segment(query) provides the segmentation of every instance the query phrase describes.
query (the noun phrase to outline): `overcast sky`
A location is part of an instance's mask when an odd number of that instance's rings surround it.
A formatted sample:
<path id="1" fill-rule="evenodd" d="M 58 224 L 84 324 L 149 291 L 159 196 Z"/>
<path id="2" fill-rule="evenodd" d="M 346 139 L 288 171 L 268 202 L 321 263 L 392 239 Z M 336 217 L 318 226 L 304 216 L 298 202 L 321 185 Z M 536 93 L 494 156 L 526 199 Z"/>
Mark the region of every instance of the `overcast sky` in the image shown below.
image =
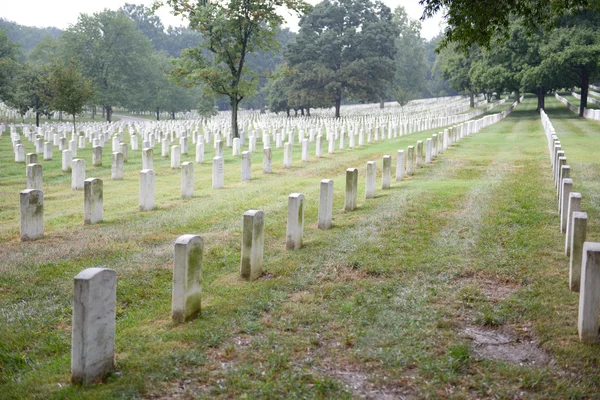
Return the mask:
<path id="1" fill-rule="evenodd" d="M 3 0 L 4 4 L 0 10 L 0 17 L 24 25 L 42 27 L 53 26 L 65 30 L 70 24 L 76 24 L 79 13 L 85 13 L 89 14 L 100 11 L 106 8 L 116 10 L 126 3 L 152 5 L 153 0 L 97 0 L 93 1 L 85 0 Z M 417 0 L 382 0 L 392 9 L 400 5 L 404 6 L 411 18 L 418 19 L 422 15 L 422 9 Z M 441 17 L 439 15 L 422 23 L 422 36 L 427 39 L 434 37 L 440 30 Z M 156 11 L 165 26 L 185 24 L 181 19 L 170 14 L 166 6 Z M 290 29 L 297 31 L 297 18 L 288 18 Z M 317 4 L 320 0 L 307 0 L 312 4 Z"/>

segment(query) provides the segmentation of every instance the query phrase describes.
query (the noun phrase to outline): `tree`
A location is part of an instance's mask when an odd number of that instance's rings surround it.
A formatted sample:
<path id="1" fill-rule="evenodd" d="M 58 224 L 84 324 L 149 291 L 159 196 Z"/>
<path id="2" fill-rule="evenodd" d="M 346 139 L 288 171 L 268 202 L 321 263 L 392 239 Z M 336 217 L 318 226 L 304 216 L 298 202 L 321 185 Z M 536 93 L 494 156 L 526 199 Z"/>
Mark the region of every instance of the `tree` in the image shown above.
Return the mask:
<path id="1" fill-rule="evenodd" d="M 7 104 L 18 110 L 22 116 L 30 110 L 34 112 L 36 116 L 36 126 L 39 126 L 40 115 L 49 115 L 51 109 L 51 105 L 49 100 L 50 94 L 50 89 L 47 84 L 48 71 L 43 66 L 29 63 L 24 63 L 19 66 L 19 70 L 13 85 L 13 95 L 7 100 Z"/>
<path id="2" fill-rule="evenodd" d="M 79 61 L 83 75 L 91 79 L 96 89 L 96 104 L 101 104 L 106 111 L 107 121 L 111 121 L 113 106 L 118 105 L 126 107 L 134 103 L 137 95 L 142 92 L 148 76 L 148 61 L 151 57 L 152 47 L 151 43 L 136 27 L 135 23 L 121 13 L 107 10 L 91 15 L 81 14 L 77 23 L 69 28 L 63 35 L 65 45 L 66 59 L 75 59 Z"/>
<path id="3" fill-rule="evenodd" d="M 224 95 L 229 98 L 232 110 L 231 129 L 233 137 L 238 137 L 237 115 L 240 102 L 255 91 L 258 83 L 256 76 L 245 66 L 247 54 L 260 50 L 265 51 L 276 47 L 275 35 L 277 28 L 284 20 L 279 12 L 282 7 L 297 13 L 303 12 L 309 6 L 302 0 L 262 0 L 258 1 L 242 0 L 202 0 L 192 7 L 187 0 L 166 0 L 176 14 L 183 15 L 189 19 L 191 28 L 197 30 L 203 35 L 205 42 L 199 46 L 182 51 L 181 61 L 173 72 L 178 81 L 189 86 L 193 86 L 203 82 L 205 91 L 215 96 Z M 202 49 L 207 49 L 212 55 L 212 60 L 205 56 Z"/>
<path id="4" fill-rule="evenodd" d="M 396 44 L 397 52 L 395 60 L 396 66 L 395 83 L 392 96 L 402 107 L 411 100 L 420 96 L 423 92 L 425 88 L 425 73 L 427 69 L 425 58 L 425 49 L 420 34 L 421 24 L 417 21 L 411 20 L 408 16 L 403 6 L 399 6 L 394 11 L 393 21 L 398 26 L 398 35 L 396 39 Z"/>
<path id="5" fill-rule="evenodd" d="M 295 87 L 299 86 L 307 97 L 313 97 L 319 101 L 324 100 L 335 105 L 335 117 L 339 118 L 342 99 L 346 98 L 361 101 L 378 101 L 385 97 L 386 90 L 394 81 L 396 48 L 394 40 L 397 35 L 397 28 L 393 22 L 391 10 L 382 3 L 369 0 L 325 0 L 315 6 L 313 10 L 301 19 L 299 32 L 295 43 L 289 45 L 286 57 L 291 68 L 296 71 L 294 79 Z"/>
<path id="6" fill-rule="evenodd" d="M 470 107 L 474 108 L 474 97 L 476 90 L 475 86 L 470 74 L 471 69 L 475 60 L 479 59 L 480 55 L 480 49 L 474 46 L 465 53 L 454 46 L 444 50 L 440 57 L 442 76 L 447 79 L 451 87 L 460 92 L 464 92 L 470 96 Z"/>
<path id="7" fill-rule="evenodd" d="M 542 63 L 545 67 L 556 71 L 563 82 L 563 87 L 571 87 L 577 84 L 581 89 L 579 116 L 583 117 L 585 108 L 587 107 L 588 87 L 591 79 L 599 78 L 600 56 L 600 15 L 596 13 L 583 12 L 576 16 L 562 19 L 557 28 L 551 31 L 546 44 L 541 47 L 540 52 L 543 59 Z"/>
<path id="8" fill-rule="evenodd" d="M 17 74 L 18 70 L 19 44 L 9 41 L 6 31 L 0 29 L 0 100 L 5 101 L 9 100 L 13 94 L 13 84 Z"/>
<path id="9" fill-rule="evenodd" d="M 448 24 L 441 47 L 445 47 L 450 42 L 458 42 L 462 49 L 468 49 L 473 43 L 487 48 L 493 36 L 497 33 L 504 35 L 508 32 L 511 21 L 516 18 L 522 18 L 522 22 L 528 30 L 534 32 L 540 27 L 550 28 L 556 25 L 557 17 L 581 10 L 587 10 L 600 11 L 600 3 L 596 0 L 420 0 L 419 3 L 425 7 L 422 19 L 430 17 L 443 10 Z"/>
<path id="10" fill-rule="evenodd" d="M 48 89 L 49 96 L 48 100 L 53 109 L 64 112 L 72 116 L 73 126 L 74 131 L 76 131 L 76 115 L 80 114 L 83 110 L 85 105 L 89 103 L 93 95 L 92 81 L 84 77 L 77 65 L 73 60 L 67 63 L 62 62 L 54 59 L 49 66 L 49 72 L 46 85 Z"/>

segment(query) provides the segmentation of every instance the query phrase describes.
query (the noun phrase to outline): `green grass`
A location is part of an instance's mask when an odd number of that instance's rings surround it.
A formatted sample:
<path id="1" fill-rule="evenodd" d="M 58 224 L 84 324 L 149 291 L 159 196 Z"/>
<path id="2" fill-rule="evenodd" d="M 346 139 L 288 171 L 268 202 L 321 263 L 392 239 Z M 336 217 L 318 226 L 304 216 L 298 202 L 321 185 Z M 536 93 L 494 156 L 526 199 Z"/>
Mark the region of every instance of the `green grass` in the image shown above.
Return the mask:
<path id="1" fill-rule="evenodd" d="M 281 150 L 273 150 L 273 175 L 262 175 L 261 154 L 253 154 L 253 181 L 240 183 L 240 161 L 225 150 L 226 188 L 211 190 L 211 162 L 195 166 L 196 190 L 193 200 L 179 199 L 180 172 L 169 169 L 169 161 L 156 156 L 157 211 L 137 212 L 141 155 L 131 151 L 123 181 L 110 182 L 110 159 L 106 150 L 103 168 L 91 168 L 90 148 L 79 153 L 88 161 L 87 176 L 104 178 L 104 223 L 83 227 L 83 193 L 70 190 L 70 174 L 60 173 L 60 159 L 44 163 L 46 237 L 33 243 L 18 242 L 18 192 L 25 187 L 24 164 L 14 164 L 8 136 L 0 136 L 0 288 L 0 393 L 7 398 L 83 398 L 90 399 L 174 396 L 212 398 L 352 398 L 371 393 L 419 398 L 583 398 L 596 396 L 600 387 L 598 346 L 579 345 L 576 332 L 577 294 L 568 291 L 568 261 L 564 256 L 545 138 L 533 98 L 528 98 L 506 120 L 463 140 L 401 183 L 393 182 L 391 190 L 378 190 L 374 200 L 364 200 L 365 162 L 375 160 L 381 175 L 381 158 L 436 133 L 431 131 L 341 152 L 301 164 L 299 146 L 294 147 L 293 168 L 284 170 Z M 70 334 L 72 279 L 80 270 L 101 265 L 118 271 L 117 304 L 116 370 L 104 384 L 84 388 L 70 386 Z M 173 241 L 184 233 L 198 233 L 205 238 L 202 316 L 188 324 L 174 325 L 170 320 Z M 580 185 L 591 221 L 598 211 L 599 188 L 582 176 L 587 167 L 595 174 L 593 122 L 578 119 L 561 104 L 548 97 L 548 112 L 560 137 L 570 163 L 576 187 Z M 530 334 L 553 361 L 539 366 L 521 365 L 481 358 L 463 330 L 468 326 L 510 330 L 521 339 Z M 249 209 L 265 210 L 265 277 L 250 283 L 239 278 L 242 213 Z M 306 194 L 304 248 L 299 251 L 285 251 L 287 196 L 294 191 Z M 328 231 L 316 230 L 319 182 L 326 177 L 335 181 L 334 228 Z M 359 167 L 359 208 L 353 212 L 343 212 L 344 176 L 347 167 Z M 212 158 L 213 148 L 207 145 L 206 160 Z"/>

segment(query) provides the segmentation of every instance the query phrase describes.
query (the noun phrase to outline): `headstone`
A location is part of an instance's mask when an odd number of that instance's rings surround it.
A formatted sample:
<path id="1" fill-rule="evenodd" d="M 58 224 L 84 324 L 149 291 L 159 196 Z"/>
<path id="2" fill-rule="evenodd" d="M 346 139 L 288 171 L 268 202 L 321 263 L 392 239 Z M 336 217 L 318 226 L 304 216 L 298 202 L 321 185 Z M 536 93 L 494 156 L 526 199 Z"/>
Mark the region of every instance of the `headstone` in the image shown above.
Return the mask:
<path id="1" fill-rule="evenodd" d="M 220 189 L 224 187 L 224 161 L 222 157 L 214 157 L 213 160 L 212 189 Z"/>
<path id="2" fill-rule="evenodd" d="M 38 163 L 38 155 L 35 153 L 27 153 L 25 159 L 25 161 L 26 165 Z"/>
<path id="3" fill-rule="evenodd" d="M 166 137 L 162 140 L 161 145 L 161 157 L 165 158 L 170 156 L 169 148 L 170 146 L 170 141 L 168 137 Z"/>
<path id="4" fill-rule="evenodd" d="M 155 196 L 156 174 L 154 170 L 150 169 L 143 169 L 140 173 L 140 186 L 139 209 L 142 211 L 149 211 L 154 209 L 155 201 Z"/>
<path id="5" fill-rule="evenodd" d="M 15 147 L 15 162 L 20 163 L 25 162 L 25 149 L 24 145 L 20 144 L 17 144 Z"/>
<path id="6" fill-rule="evenodd" d="M 44 196 L 42 190 L 36 189 L 27 189 L 20 192 L 20 237 L 21 241 L 32 241 L 43 237 L 44 231 L 44 222 L 43 218 L 44 204 Z"/>
<path id="7" fill-rule="evenodd" d="M 235 138 L 233 139 L 232 152 L 232 156 L 239 156 L 240 154 L 240 140 L 239 138 Z"/>
<path id="8" fill-rule="evenodd" d="M 221 140 L 219 140 L 215 142 L 216 145 L 215 149 L 216 153 L 216 157 L 223 157 L 223 143 Z"/>
<path id="9" fill-rule="evenodd" d="M 52 160 L 53 151 L 52 146 L 52 142 L 46 142 L 44 143 L 43 154 L 43 159 L 44 161 L 48 161 Z"/>
<path id="10" fill-rule="evenodd" d="M 567 208 L 568 208 L 569 197 L 572 190 L 573 183 L 572 179 L 568 178 L 563 178 L 562 182 L 562 186 L 560 202 L 560 223 L 561 229 L 560 227 L 562 233 L 566 233 Z"/>
<path id="11" fill-rule="evenodd" d="M 376 179 L 376 162 L 372 161 L 367 162 L 366 175 L 365 199 L 370 199 L 375 197 Z"/>
<path id="12" fill-rule="evenodd" d="M 185 162 L 182 164 L 181 177 L 181 197 L 185 199 L 186 198 L 192 198 L 194 191 L 194 167 L 193 163 L 189 162 Z"/>
<path id="13" fill-rule="evenodd" d="M 241 180 L 243 181 L 247 181 L 251 180 L 251 155 L 252 153 L 248 151 L 244 151 L 243 153 L 242 151 L 241 173 Z"/>
<path id="14" fill-rule="evenodd" d="M 204 145 L 203 141 L 199 140 L 196 145 L 196 149 L 195 160 L 197 164 L 203 163 L 204 159 Z"/>
<path id="15" fill-rule="evenodd" d="M 74 277 L 72 329 L 71 380 L 73 384 L 80 384 L 87 385 L 102 381 L 112 370 L 114 366 L 115 333 L 116 323 L 116 271 L 103 268 L 87 268 Z"/>
<path id="16" fill-rule="evenodd" d="M 126 143 L 120 143 L 119 152 L 121 152 L 123 155 L 123 162 L 126 163 L 128 162 L 128 153 L 129 145 Z"/>
<path id="17" fill-rule="evenodd" d="M 203 248 L 204 242 L 202 236 L 186 234 L 179 237 L 176 241 L 174 247 L 174 260 L 173 277 L 172 300 L 172 319 L 177 323 L 182 323 L 191 320 L 201 313 L 202 278 L 203 258 Z"/>
<path id="18" fill-rule="evenodd" d="M 270 147 L 268 147 L 263 149 L 263 172 L 266 173 L 272 173 L 272 152 Z"/>
<path id="19" fill-rule="evenodd" d="M 569 196 L 566 219 L 567 219 L 566 225 L 565 246 L 565 255 L 568 256 L 570 255 L 571 229 L 572 216 L 573 212 L 577 212 L 581 211 L 581 200 L 582 198 L 581 193 L 571 192 Z"/>
<path id="20" fill-rule="evenodd" d="M 391 184 L 391 170 L 392 160 L 391 156 L 387 155 L 386 154 L 383 158 L 382 177 L 382 189 L 389 189 Z"/>
<path id="21" fill-rule="evenodd" d="M 145 170 L 152 170 L 153 168 L 153 149 L 149 148 L 144 148 L 142 151 L 142 169 Z"/>
<path id="22" fill-rule="evenodd" d="M 84 159 L 77 158 L 72 161 L 72 190 L 80 190 L 84 189 L 85 174 L 86 163 Z"/>
<path id="23" fill-rule="evenodd" d="M 411 176 L 413 175 L 414 165 L 414 146 L 408 146 L 407 157 L 406 171 L 406 175 Z"/>
<path id="24" fill-rule="evenodd" d="M 326 230 L 332 228 L 333 201 L 334 197 L 334 181 L 330 179 L 323 179 L 320 184 L 320 190 L 318 220 L 318 229 Z"/>
<path id="25" fill-rule="evenodd" d="M 92 164 L 95 168 L 96 167 L 102 166 L 102 147 L 100 146 L 94 146 L 92 152 Z"/>
<path id="26" fill-rule="evenodd" d="M 118 135 L 114 135 L 112 139 L 112 153 L 118 152 L 119 150 L 120 143 L 120 139 Z"/>
<path id="27" fill-rule="evenodd" d="M 85 136 L 79 136 L 78 139 L 78 148 L 81 149 L 85 149 L 86 145 L 86 140 Z"/>
<path id="28" fill-rule="evenodd" d="M 417 141 L 416 152 L 416 166 L 417 168 L 421 168 L 423 163 L 423 141 Z"/>
<path id="29" fill-rule="evenodd" d="M 579 300 L 578 327 L 579 338 L 582 343 L 586 343 L 593 344 L 598 342 L 600 307 L 600 274 L 600 243 L 594 242 L 585 242 L 583 248 L 581 270 L 581 280 Z"/>
<path id="30" fill-rule="evenodd" d="M 258 278 L 262 275 L 264 244 L 264 212 L 259 210 L 250 210 L 244 213 L 243 220 L 243 229 L 241 253 L 241 260 L 240 269 L 242 278 L 248 280 L 253 280 Z"/>
<path id="31" fill-rule="evenodd" d="M 318 135 L 316 138 L 316 142 L 315 153 L 316 158 L 321 158 L 322 156 L 323 146 L 322 135 Z"/>
<path id="32" fill-rule="evenodd" d="M 405 170 L 405 154 L 403 150 L 398 150 L 397 154 L 396 175 L 396 181 L 402 181 L 404 174 Z"/>
<path id="33" fill-rule="evenodd" d="M 189 147 L 188 143 L 189 141 L 188 137 L 181 137 L 180 140 L 180 149 L 181 155 L 188 155 L 189 151 Z"/>
<path id="34" fill-rule="evenodd" d="M 307 139 L 302 139 L 302 161 L 304 162 L 308 162 L 309 160 L 309 140 Z"/>
<path id="35" fill-rule="evenodd" d="M 27 168 L 27 189 L 32 189 L 43 190 L 43 169 L 42 165 L 37 163 L 28 164 L 26 170 Z"/>
<path id="36" fill-rule="evenodd" d="M 286 142 L 284 145 L 284 168 L 291 168 L 292 164 L 292 146 L 290 142 Z"/>
<path id="37" fill-rule="evenodd" d="M 118 152 L 114 152 L 112 155 L 111 180 L 123 180 L 124 176 L 124 157 L 122 153 Z"/>
<path id="38" fill-rule="evenodd" d="M 287 223 L 286 246 L 287 249 L 296 250 L 302 248 L 303 240 L 304 216 L 304 195 L 299 193 L 293 193 L 289 195 L 288 202 L 288 218 Z"/>
<path id="39" fill-rule="evenodd" d="M 180 168 L 181 160 L 181 150 L 180 146 L 176 145 L 175 145 L 171 147 L 171 169 L 178 169 Z"/>
<path id="40" fill-rule="evenodd" d="M 98 178 L 89 178 L 84 181 L 84 224 L 95 224 L 103 220 L 103 181 Z"/>
<path id="41" fill-rule="evenodd" d="M 570 255 L 569 278 L 569 287 L 571 291 L 580 292 L 581 269 L 583 254 L 583 246 L 586 240 L 587 232 L 587 223 L 588 217 L 586 212 L 575 211 L 572 216 L 571 227 L 572 231 L 570 237 Z"/>
<path id="42" fill-rule="evenodd" d="M 72 157 L 77 157 L 77 144 L 75 140 L 71 140 L 70 142 L 69 140 L 69 144 L 68 148 L 71 152 L 72 153 Z"/>
<path id="43" fill-rule="evenodd" d="M 427 138 L 426 141 L 426 161 L 424 161 L 428 164 L 432 162 L 433 152 L 433 145 L 432 140 L 431 138 Z"/>
<path id="44" fill-rule="evenodd" d="M 356 209 L 357 205 L 358 183 L 358 169 L 354 168 L 348 168 L 346 171 L 346 177 L 345 200 L 345 204 L 344 209 L 347 211 L 351 211 Z"/>

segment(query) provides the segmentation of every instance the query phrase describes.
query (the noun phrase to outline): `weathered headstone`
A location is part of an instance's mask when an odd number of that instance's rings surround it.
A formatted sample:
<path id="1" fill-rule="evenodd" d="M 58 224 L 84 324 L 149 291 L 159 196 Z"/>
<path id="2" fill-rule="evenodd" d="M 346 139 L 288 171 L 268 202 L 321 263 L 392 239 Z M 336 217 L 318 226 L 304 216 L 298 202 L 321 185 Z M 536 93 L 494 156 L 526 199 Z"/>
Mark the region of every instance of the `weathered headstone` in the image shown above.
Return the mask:
<path id="1" fill-rule="evenodd" d="M 304 162 L 308 162 L 309 160 L 309 140 L 307 139 L 303 139 L 301 143 L 302 143 L 302 161 Z"/>
<path id="2" fill-rule="evenodd" d="M 299 193 L 293 193 L 289 195 L 288 202 L 288 218 L 287 223 L 286 246 L 287 249 L 296 250 L 302 248 L 303 240 L 304 216 L 304 195 Z"/>
<path id="3" fill-rule="evenodd" d="M 408 146 L 407 156 L 406 173 L 408 176 L 412 176 L 414 168 L 414 146 Z"/>
<path id="4" fill-rule="evenodd" d="M 139 209 L 142 211 L 149 211 L 154 209 L 155 201 L 155 196 L 156 174 L 154 170 L 148 169 L 144 169 L 140 171 L 140 186 Z"/>
<path id="5" fill-rule="evenodd" d="M 421 168 L 423 163 L 423 141 L 417 141 L 416 152 L 416 166 L 417 168 Z"/>
<path id="6" fill-rule="evenodd" d="M 375 197 L 376 181 L 376 163 L 373 161 L 368 161 L 366 169 L 366 177 L 365 198 L 370 199 Z"/>
<path id="7" fill-rule="evenodd" d="M 428 164 L 432 162 L 433 152 L 433 147 L 432 140 L 431 138 L 427 138 L 426 141 L 426 157 L 425 162 Z"/>
<path id="8" fill-rule="evenodd" d="M 196 147 L 195 162 L 199 164 L 204 162 L 204 144 L 200 139 L 196 145 Z"/>
<path id="9" fill-rule="evenodd" d="M 586 212 L 575 211 L 572 216 L 570 238 L 570 255 L 569 278 L 569 287 L 571 291 L 579 292 L 580 288 L 581 272 L 583 253 L 583 246 L 586 240 L 587 232 L 587 222 L 588 218 Z"/>
<path id="10" fill-rule="evenodd" d="M 152 170 L 153 168 L 153 149 L 149 148 L 144 148 L 142 151 L 142 169 L 145 170 Z"/>
<path id="11" fill-rule="evenodd" d="M 38 163 L 38 155 L 35 153 L 27 153 L 25 163 L 26 161 L 26 165 Z"/>
<path id="12" fill-rule="evenodd" d="M 316 158 L 320 158 L 322 157 L 323 147 L 323 139 L 322 135 L 318 135 L 316 138 L 316 142 L 315 153 Z"/>
<path id="13" fill-rule="evenodd" d="M 84 224 L 95 224 L 103 220 L 103 181 L 98 178 L 89 178 L 84 181 Z"/>
<path id="14" fill-rule="evenodd" d="M 42 165 L 37 163 L 27 164 L 27 189 L 32 189 L 43 190 L 43 169 Z"/>
<path id="15" fill-rule="evenodd" d="M 212 189 L 220 189 L 224 187 L 224 161 L 222 157 L 214 157 L 213 160 L 212 183 Z"/>
<path id="16" fill-rule="evenodd" d="M 120 143 L 119 150 L 123 155 L 123 161 L 124 163 L 128 162 L 128 153 L 129 145 L 126 143 Z"/>
<path id="17" fill-rule="evenodd" d="M 174 169 L 178 169 L 180 168 L 181 160 L 181 149 L 179 145 L 175 145 L 171 147 L 171 168 Z"/>
<path id="18" fill-rule="evenodd" d="M 25 149 L 24 145 L 20 144 L 17 144 L 15 147 L 15 155 L 14 153 L 15 158 L 15 162 L 20 163 L 25 162 Z"/>
<path id="19" fill-rule="evenodd" d="M 284 168 L 291 168 L 292 164 L 292 146 L 290 142 L 286 142 L 284 145 Z"/>
<path id="20" fill-rule="evenodd" d="M 112 155 L 111 180 L 123 180 L 124 176 L 124 157 L 122 153 L 118 152 L 114 152 Z"/>
<path id="21" fill-rule="evenodd" d="M 402 181 L 405 171 L 405 152 L 402 150 L 398 150 L 397 154 L 396 175 L 396 181 Z"/>
<path id="22" fill-rule="evenodd" d="M 391 156 L 387 155 L 386 154 L 383 158 L 382 175 L 382 189 L 389 189 L 391 184 L 391 172 L 392 160 Z"/>
<path id="23" fill-rule="evenodd" d="M 79 190 L 84 189 L 85 174 L 86 163 L 84 159 L 77 158 L 72 161 L 72 190 Z"/>
<path id="24" fill-rule="evenodd" d="M 250 210 L 244 213 L 243 220 L 243 228 L 240 271 L 242 279 L 253 280 L 258 278 L 262 273 L 264 245 L 264 212 L 259 210 Z"/>
<path id="25" fill-rule="evenodd" d="M 204 242 L 202 236 L 186 234 L 179 237 L 175 242 L 174 251 L 173 286 L 172 291 L 172 319 L 178 323 L 182 323 L 191 320 L 201 313 L 202 278 L 203 258 L 203 248 Z"/>
<path id="26" fill-rule="evenodd" d="M 582 198 L 581 193 L 571 192 L 569 198 L 567 209 L 567 216 L 565 242 L 565 255 L 568 256 L 570 255 L 571 229 L 572 217 L 572 213 L 581 211 L 581 200 Z"/>
<path id="27" fill-rule="evenodd" d="M 73 309 L 72 324 L 71 381 L 75 384 L 92 384 L 103 380 L 112 370 L 114 366 L 115 333 L 116 323 L 116 271 L 103 268 L 89 268 L 79 273 L 74 279 Z"/>
<path id="28" fill-rule="evenodd" d="M 358 183 L 358 169 L 354 168 L 348 168 L 346 171 L 346 177 L 345 200 L 345 204 L 344 209 L 348 211 L 356 210 L 357 205 Z"/>
<path id="29" fill-rule="evenodd" d="M 36 189 L 27 189 L 20 192 L 20 237 L 21 241 L 29 241 L 38 239 L 43 237 L 44 231 L 44 196 L 42 190 Z"/>
<path id="30" fill-rule="evenodd" d="M 52 146 L 52 142 L 46 142 L 44 143 L 43 154 L 43 159 L 44 161 L 48 161 L 52 160 L 53 152 Z"/>
<path id="31" fill-rule="evenodd" d="M 600 274 L 600 243 L 596 242 L 585 242 L 583 246 L 583 252 L 581 268 L 581 282 L 579 300 L 578 329 L 579 338 L 582 343 L 587 343 L 592 344 L 598 342 L 600 307 Z"/>
<path id="32" fill-rule="evenodd" d="M 272 152 L 270 147 L 267 147 L 263 149 L 263 172 L 266 173 L 272 173 Z"/>
<path id="33" fill-rule="evenodd" d="M 240 154 L 240 139 L 238 138 L 234 138 L 233 141 L 232 152 L 232 156 L 239 156 Z"/>
<path id="34" fill-rule="evenodd" d="M 243 153 L 242 151 L 241 173 L 241 180 L 243 181 L 247 181 L 251 180 L 251 157 L 252 153 L 248 151 L 244 151 Z"/>
<path id="35" fill-rule="evenodd" d="M 102 147 L 100 146 L 94 146 L 92 150 L 92 166 L 97 167 L 102 166 Z"/>
<path id="36" fill-rule="evenodd" d="M 181 197 L 185 199 L 186 198 L 192 198 L 194 191 L 194 166 L 192 162 L 183 162 L 181 170 Z"/>
<path id="37" fill-rule="evenodd" d="M 572 179 L 568 178 L 563 178 L 562 182 L 562 186 L 560 204 L 560 228 L 562 233 L 566 233 L 567 208 L 568 207 L 569 197 L 572 190 L 573 183 Z"/>
<path id="38" fill-rule="evenodd" d="M 318 229 L 326 230 L 331 228 L 332 224 L 333 205 L 334 195 L 334 181 L 330 179 L 323 179 L 320 184 L 319 210 L 318 211 Z"/>

